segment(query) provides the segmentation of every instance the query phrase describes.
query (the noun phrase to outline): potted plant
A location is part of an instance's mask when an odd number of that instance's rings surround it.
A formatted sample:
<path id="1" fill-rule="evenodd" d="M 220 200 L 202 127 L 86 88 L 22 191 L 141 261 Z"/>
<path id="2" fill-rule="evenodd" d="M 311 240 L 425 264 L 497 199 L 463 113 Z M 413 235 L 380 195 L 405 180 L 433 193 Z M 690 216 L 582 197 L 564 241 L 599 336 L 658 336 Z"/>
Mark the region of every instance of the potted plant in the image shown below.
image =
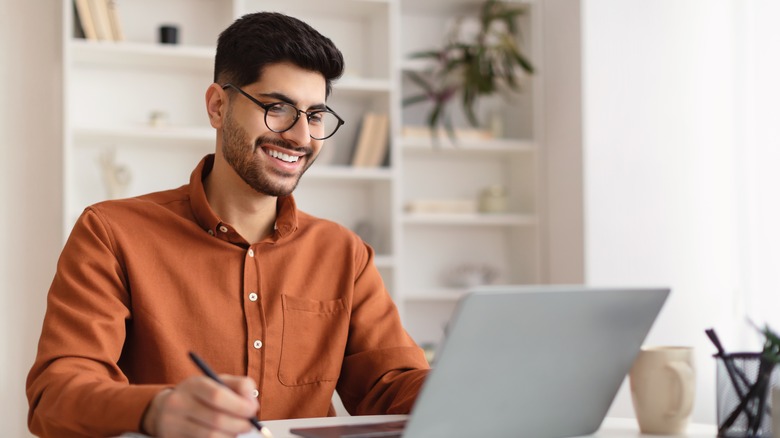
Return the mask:
<path id="1" fill-rule="evenodd" d="M 757 328 L 764 336 L 763 351 L 755 353 L 726 353 L 712 329 L 705 330 L 719 352 L 714 357 L 723 364 L 718 368 L 718 436 L 731 437 L 767 437 L 771 435 L 770 393 L 774 382 L 773 372 L 780 362 L 780 337 L 767 326 L 763 329 Z"/>
<path id="2" fill-rule="evenodd" d="M 476 108 L 479 99 L 499 93 L 518 92 L 522 89 L 518 73 L 534 74 L 534 67 L 518 46 L 520 34 L 516 19 L 528 11 L 525 6 L 497 0 L 487 0 L 481 5 L 477 33 L 468 37 L 463 36 L 463 23 L 465 18 L 461 16 L 446 37 L 442 48 L 416 52 L 410 55 L 413 59 L 426 59 L 431 61 L 432 68 L 424 72 L 406 71 L 407 77 L 420 88 L 421 92 L 404 98 L 403 105 L 410 105 L 430 101 L 433 105 L 427 117 L 427 124 L 434 137 L 439 127 L 443 127 L 454 140 L 454 126 L 448 108 L 459 96 L 465 116 L 473 127 L 479 126 Z"/>

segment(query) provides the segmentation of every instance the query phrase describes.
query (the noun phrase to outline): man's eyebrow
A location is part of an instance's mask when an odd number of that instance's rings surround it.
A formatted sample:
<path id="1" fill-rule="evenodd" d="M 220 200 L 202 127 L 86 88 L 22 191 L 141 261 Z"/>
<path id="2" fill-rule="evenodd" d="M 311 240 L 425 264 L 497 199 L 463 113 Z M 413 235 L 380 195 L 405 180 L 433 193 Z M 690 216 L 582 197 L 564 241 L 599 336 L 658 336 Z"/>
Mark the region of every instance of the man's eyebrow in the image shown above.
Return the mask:
<path id="1" fill-rule="evenodd" d="M 259 96 L 271 98 L 279 100 L 288 103 L 292 105 L 297 106 L 297 102 L 293 99 L 286 95 L 282 93 L 276 92 L 272 92 L 270 93 L 260 93 Z M 321 104 L 316 104 L 309 107 L 306 111 L 319 110 L 323 110 L 328 109 L 324 103 L 319 103 Z"/>

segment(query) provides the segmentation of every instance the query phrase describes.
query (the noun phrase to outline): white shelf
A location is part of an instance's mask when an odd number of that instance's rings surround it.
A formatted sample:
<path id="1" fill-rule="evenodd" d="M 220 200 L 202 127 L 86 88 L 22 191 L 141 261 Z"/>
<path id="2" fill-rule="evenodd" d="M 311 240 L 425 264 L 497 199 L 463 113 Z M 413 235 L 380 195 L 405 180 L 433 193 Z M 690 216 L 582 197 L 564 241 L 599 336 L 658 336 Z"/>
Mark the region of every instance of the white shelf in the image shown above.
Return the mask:
<path id="1" fill-rule="evenodd" d="M 145 125 L 132 126 L 96 127 L 74 127 L 73 133 L 77 147 L 80 141 L 113 141 L 111 142 L 146 140 L 177 142 L 196 142 L 201 143 L 208 142 L 213 145 L 215 138 L 215 130 L 210 127 L 183 127 L 171 126 L 153 127 Z"/>
<path id="2" fill-rule="evenodd" d="M 468 138 L 458 139 L 457 143 L 453 143 L 445 136 L 444 136 L 435 141 L 429 137 L 404 137 L 399 140 L 405 153 L 418 153 L 437 154 L 441 153 L 464 154 L 523 154 L 532 153 L 537 151 L 537 146 L 535 142 L 531 140 L 519 139 L 472 139 Z"/>
<path id="3" fill-rule="evenodd" d="M 428 287 L 439 283 L 439 273 L 459 264 L 482 263 L 498 268 L 507 282 L 540 282 L 543 270 L 538 206 L 545 205 L 539 184 L 543 145 L 533 138 L 489 139 L 466 127 L 454 145 L 445 132 L 435 142 L 423 130 L 403 128 L 426 123 L 422 109 L 402 106 L 405 71 L 424 71 L 431 63 L 403 58 L 405 53 L 440 45 L 443 31 L 457 14 L 479 10 L 480 0 L 213 0 L 193 9 L 190 0 L 129 2 L 123 10 L 127 42 L 101 42 L 72 38 L 72 0 L 63 0 L 64 109 L 70 114 L 64 120 L 63 139 L 66 234 L 83 206 L 101 197 L 102 181 L 94 159 L 107 147 L 115 147 L 117 162 L 130 167 L 139 186 L 132 193 L 147 193 L 150 185 L 166 189 L 185 183 L 195 160 L 214 149 L 216 133 L 207 123 L 202 97 L 213 73 L 216 37 L 226 24 L 244 14 L 261 10 L 277 11 L 301 18 L 333 40 L 342 50 L 346 64 L 345 75 L 333 83 L 332 105 L 347 122 L 339 137 L 329 141 L 334 150 L 329 162 L 322 158 L 306 174 L 295 194 L 306 212 L 355 228 L 357 224 L 369 224 L 372 232 L 365 234 L 377 252 L 375 261 L 394 300 L 411 304 L 412 312 L 407 314 L 411 335 L 417 339 L 431 339 L 444 324 L 451 308 L 466 290 Z M 404 205 L 408 199 L 476 199 L 480 191 L 496 184 L 506 188 L 511 214 L 426 214 L 405 212 Z M 367 111 L 386 112 L 390 119 L 389 161 L 392 165 L 370 168 L 349 166 L 352 150 L 359 136 L 360 120 Z M 537 107 L 523 104 L 516 107 L 501 107 L 506 135 L 520 137 L 544 132 L 539 117 L 532 114 Z M 182 45 L 164 45 L 153 42 L 159 21 L 176 16 L 182 31 Z M 144 117 L 157 110 L 169 115 L 164 126 L 152 127 Z M 533 5 L 537 0 L 520 0 Z"/>
<path id="4" fill-rule="evenodd" d="M 530 226 L 538 224 L 535 216 L 524 214 L 491 214 L 469 213 L 454 213 L 450 214 L 440 213 L 407 213 L 403 215 L 403 223 L 410 225 L 434 225 L 438 226 L 451 225 L 476 226 Z"/>
<path id="5" fill-rule="evenodd" d="M 311 178 L 337 180 L 372 181 L 389 183 L 392 179 L 392 173 L 390 169 L 386 168 L 363 168 L 347 166 L 338 166 L 320 165 L 315 163 L 307 172 L 305 178 Z"/>
<path id="6" fill-rule="evenodd" d="M 386 93 L 390 92 L 392 88 L 392 84 L 389 80 L 383 79 L 362 78 L 351 76 L 345 76 L 334 82 L 333 88 L 340 91 L 359 92 L 365 92 Z"/>
<path id="7" fill-rule="evenodd" d="M 377 267 L 381 269 L 392 269 L 395 265 L 395 261 L 393 256 L 389 255 L 375 255 L 374 262 Z"/>
<path id="8" fill-rule="evenodd" d="M 202 47 L 126 42 L 92 41 L 81 39 L 72 39 L 70 45 L 74 64 L 78 66 L 98 66 L 114 68 L 123 68 L 130 67 L 137 68 L 142 67 L 186 69 L 193 69 L 201 71 L 212 71 L 213 67 L 215 48 L 211 47 Z"/>
<path id="9" fill-rule="evenodd" d="M 432 289 L 412 291 L 404 295 L 404 301 L 408 303 L 413 303 L 417 302 L 424 303 L 438 302 L 453 303 L 459 300 L 464 295 L 467 293 L 467 289 L 445 288 L 436 288 Z"/>
<path id="10" fill-rule="evenodd" d="M 386 14 L 388 5 L 395 0 L 329 0 L 328 2 L 318 1 L 310 1 L 270 0 L 244 0 L 247 7 L 251 8 L 257 5 L 261 6 L 261 9 L 271 11 L 282 11 L 305 19 L 314 16 L 328 16 L 337 14 L 343 17 L 356 18 L 374 17 L 378 14 Z"/>

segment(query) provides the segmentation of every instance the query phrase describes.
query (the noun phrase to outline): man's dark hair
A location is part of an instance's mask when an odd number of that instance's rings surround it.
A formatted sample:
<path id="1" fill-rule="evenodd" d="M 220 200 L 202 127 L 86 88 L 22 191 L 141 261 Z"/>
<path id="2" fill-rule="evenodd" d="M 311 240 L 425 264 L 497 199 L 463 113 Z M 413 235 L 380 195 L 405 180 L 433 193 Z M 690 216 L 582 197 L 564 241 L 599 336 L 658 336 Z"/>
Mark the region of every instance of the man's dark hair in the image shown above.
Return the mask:
<path id="1" fill-rule="evenodd" d="M 341 76 L 345 67 L 342 54 L 329 38 L 325 37 L 309 25 L 295 18 L 279 13 L 260 12 L 245 15 L 237 20 L 219 35 L 215 60 L 214 81 L 219 84 L 231 83 L 239 87 L 258 81 L 266 65 L 284 62 L 289 62 L 303 69 L 321 73 L 326 80 L 326 96 L 330 95 L 332 81 Z"/>

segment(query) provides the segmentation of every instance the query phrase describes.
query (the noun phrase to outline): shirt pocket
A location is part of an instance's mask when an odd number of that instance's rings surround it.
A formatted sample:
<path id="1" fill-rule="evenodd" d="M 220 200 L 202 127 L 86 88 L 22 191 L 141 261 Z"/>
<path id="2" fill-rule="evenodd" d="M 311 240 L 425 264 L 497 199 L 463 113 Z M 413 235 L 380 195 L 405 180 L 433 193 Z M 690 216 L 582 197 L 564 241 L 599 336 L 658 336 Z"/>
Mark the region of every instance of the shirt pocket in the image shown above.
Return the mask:
<path id="1" fill-rule="evenodd" d="M 282 294 L 283 320 L 282 349 L 278 376 L 281 383 L 287 386 L 299 386 L 324 381 L 334 381 L 338 379 L 345 351 L 349 323 L 344 298 L 327 301 L 321 301 Z"/>

